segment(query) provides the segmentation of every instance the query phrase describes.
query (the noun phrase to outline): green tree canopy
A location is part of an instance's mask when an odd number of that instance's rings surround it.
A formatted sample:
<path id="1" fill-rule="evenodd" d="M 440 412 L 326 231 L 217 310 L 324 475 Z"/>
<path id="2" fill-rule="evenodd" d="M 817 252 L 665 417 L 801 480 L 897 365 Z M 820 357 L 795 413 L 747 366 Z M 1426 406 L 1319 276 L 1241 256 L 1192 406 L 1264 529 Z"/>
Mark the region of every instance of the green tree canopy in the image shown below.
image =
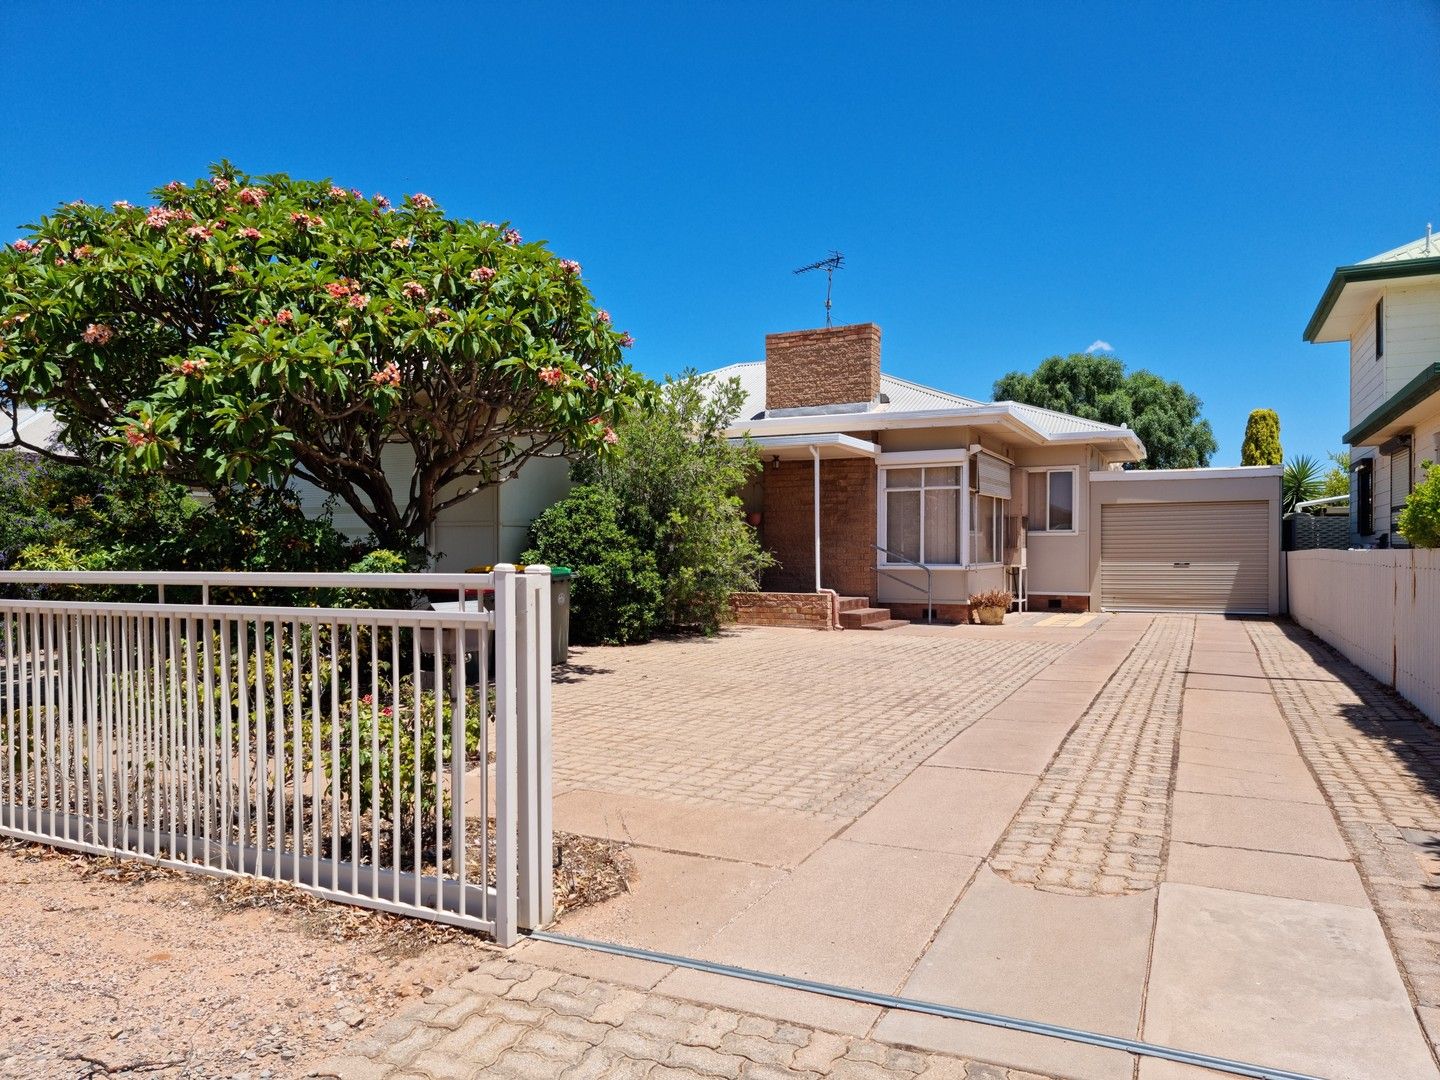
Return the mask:
<path id="1" fill-rule="evenodd" d="M 1337 451 L 1327 454 L 1333 465 L 1325 474 L 1323 478 L 1319 497 L 1332 497 L 1350 494 L 1350 454 L 1348 450 Z"/>
<path id="2" fill-rule="evenodd" d="M 505 224 L 450 219 L 427 194 L 411 194 L 399 206 L 321 181 L 247 176 L 224 163 L 193 184 L 173 182 L 154 192 L 155 206 L 61 206 L 0 253 L 0 404 L 12 421 L 21 405 L 51 408 L 66 446 L 87 465 L 140 469 L 214 491 L 256 480 L 275 486 L 298 477 L 345 501 L 388 547 L 414 546 L 441 511 L 508 477 L 532 457 L 603 453 L 616 438 L 612 427 L 647 395 L 647 383 L 622 360 L 630 341 L 594 303 L 576 262 L 558 258 Z"/>
<path id="3" fill-rule="evenodd" d="M 1288 513 L 1294 511 L 1298 503 L 1309 501 L 1319 497 L 1323 483 L 1320 463 L 1313 457 L 1301 454 L 1293 456 L 1284 466 L 1282 476 L 1282 490 L 1283 510 Z"/>
<path id="4" fill-rule="evenodd" d="M 1109 355 L 1082 353 L 1046 358 L 1033 373 L 1010 372 L 994 384 L 995 401 L 1012 400 L 1116 425 L 1127 424 L 1145 444 L 1148 454 L 1142 468 L 1181 468 L 1206 466 L 1217 447 L 1210 424 L 1201 417 L 1202 401 L 1177 382 L 1169 382 L 1146 370 L 1127 372 L 1121 360 Z"/>
<path id="5" fill-rule="evenodd" d="M 1249 415 L 1241 450 L 1241 466 L 1270 466 L 1283 464 L 1283 453 L 1280 440 L 1280 424 L 1278 414 L 1270 408 L 1254 409 Z"/>

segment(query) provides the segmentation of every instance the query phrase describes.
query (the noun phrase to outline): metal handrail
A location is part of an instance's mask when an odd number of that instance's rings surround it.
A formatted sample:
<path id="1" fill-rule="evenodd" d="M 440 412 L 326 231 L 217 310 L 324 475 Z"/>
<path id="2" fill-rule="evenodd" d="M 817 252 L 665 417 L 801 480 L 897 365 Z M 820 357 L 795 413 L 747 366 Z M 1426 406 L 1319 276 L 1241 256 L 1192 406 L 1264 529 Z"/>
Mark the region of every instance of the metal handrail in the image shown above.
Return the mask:
<path id="1" fill-rule="evenodd" d="M 927 599 L 927 624 L 933 623 L 933 586 L 931 569 L 926 565 L 882 545 L 874 544 L 874 549 L 886 557 L 887 562 L 894 559 L 903 564 L 923 570 L 926 576 L 926 585 L 924 589 Z M 919 586 L 877 565 L 877 574 L 881 574 L 903 585 L 921 591 Z"/>

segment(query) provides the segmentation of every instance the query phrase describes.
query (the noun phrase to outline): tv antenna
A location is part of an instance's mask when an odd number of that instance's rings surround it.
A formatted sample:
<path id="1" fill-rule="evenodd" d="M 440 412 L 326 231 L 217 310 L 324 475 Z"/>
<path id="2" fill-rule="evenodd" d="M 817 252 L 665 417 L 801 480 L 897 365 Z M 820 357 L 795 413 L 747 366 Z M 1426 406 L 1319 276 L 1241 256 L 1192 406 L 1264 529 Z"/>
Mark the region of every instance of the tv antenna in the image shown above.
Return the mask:
<path id="1" fill-rule="evenodd" d="M 832 303 L 833 275 L 835 271 L 843 268 L 845 264 L 843 253 L 832 249 L 827 257 L 823 259 L 797 269 L 793 272 L 798 275 L 813 271 L 824 270 L 827 275 L 827 289 L 825 303 L 827 329 L 832 325 L 831 311 Z"/>

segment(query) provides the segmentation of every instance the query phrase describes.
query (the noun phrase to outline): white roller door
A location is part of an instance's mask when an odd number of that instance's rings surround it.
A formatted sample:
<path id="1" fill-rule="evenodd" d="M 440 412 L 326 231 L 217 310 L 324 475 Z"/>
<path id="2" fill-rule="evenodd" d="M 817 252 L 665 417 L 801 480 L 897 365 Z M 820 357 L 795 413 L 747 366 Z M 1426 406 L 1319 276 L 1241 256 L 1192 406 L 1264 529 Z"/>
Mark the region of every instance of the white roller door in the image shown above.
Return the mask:
<path id="1" fill-rule="evenodd" d="M 1106 610 L 1139 610 L 1242 613 L 1266 613 L 1269 609 L 1270 579 L 1275 561 L 1271 547 L 1270 511 L 1267 502 L 1215 502 L 1109 504 L 1101 507 L 1101 607 Z"/>

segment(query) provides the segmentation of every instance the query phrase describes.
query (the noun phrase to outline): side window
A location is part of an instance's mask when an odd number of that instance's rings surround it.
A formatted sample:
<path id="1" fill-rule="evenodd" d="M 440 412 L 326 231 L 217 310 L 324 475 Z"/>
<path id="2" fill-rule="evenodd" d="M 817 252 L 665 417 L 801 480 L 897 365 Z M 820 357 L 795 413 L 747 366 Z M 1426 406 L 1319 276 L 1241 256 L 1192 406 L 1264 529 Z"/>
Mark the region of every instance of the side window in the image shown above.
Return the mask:
<path id="1" fill-rule="evenodd" d="M 1069 532 L 1074 530 L 1075 473 L 1068 469 L 1034 471 L 1029 474 L 1027 492 L 1028 529 L 1032 532 Z"/>
<path id="2" fill-rule="evenodd" d="M 1374 534 L 1373 473 L 1372 461 L 1366 460 L 1358 463 L 1354 470 L 1354 495 L 1356 530 L 1359 535 L 1368 536 Z"/>
<path id="3" fill-rule="evenodd" d="M 1377 360 L 1383 357 L 1385 344 L 1384 305 L 1383 297 L 1375 303 L 1375 355 Z"/>

